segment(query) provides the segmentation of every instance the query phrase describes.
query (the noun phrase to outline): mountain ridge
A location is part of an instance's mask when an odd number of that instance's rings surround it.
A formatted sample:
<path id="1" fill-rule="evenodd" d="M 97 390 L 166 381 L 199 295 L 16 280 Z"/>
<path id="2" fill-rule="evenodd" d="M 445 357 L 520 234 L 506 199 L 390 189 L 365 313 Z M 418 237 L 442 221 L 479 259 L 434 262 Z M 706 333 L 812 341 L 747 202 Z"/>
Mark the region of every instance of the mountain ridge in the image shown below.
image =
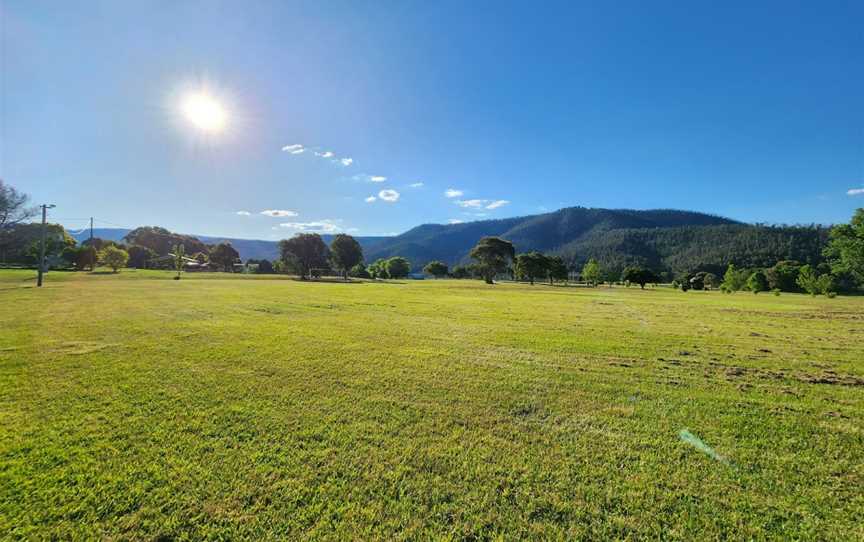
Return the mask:
<path id="1" fill-rule="evenodd" d="M 482 236 L 498 236 L 511 241 L 518 252 L 537 251 L 559 254 L 574 269 L 580 269 L 587 259 L 595 257 L 612 276 L 628 265 L 642 265 L 677 274 L 697 269 L 721 272 L 730 263 L 753 267 L 769 266 L 779 260 L 792 259 L 814 264 L 822 261 L 821 250 L 827 240 L 827 228 L 819 226 L 769 226 L 745 223 L 712 214 L 671 209 L 640 210 L 567 207 L 552 212 L 499 219 L 480 220 L 455 224 L 420 224 L 399 235 L 387 237 L 356 237 L 363 248 L 367 263 L 396 255 L 408 258 L 414 270 L 420 270 L 428 261 L 439 260 L 451 266 L 470 263 L 469 252 Z M 278 242 L 214 236 L 194 236 L 207 244 L 230 241 L 243 259 L 275 259 L 279 257 Z M 131 230 L 103 228 L 93 231 L 97 237 L 119 240 Z M 87 239 L 89 230 L 74 236 L 79 240 Z M 332 240 L 333 234 L 323 234 L 326 243 Z"/>

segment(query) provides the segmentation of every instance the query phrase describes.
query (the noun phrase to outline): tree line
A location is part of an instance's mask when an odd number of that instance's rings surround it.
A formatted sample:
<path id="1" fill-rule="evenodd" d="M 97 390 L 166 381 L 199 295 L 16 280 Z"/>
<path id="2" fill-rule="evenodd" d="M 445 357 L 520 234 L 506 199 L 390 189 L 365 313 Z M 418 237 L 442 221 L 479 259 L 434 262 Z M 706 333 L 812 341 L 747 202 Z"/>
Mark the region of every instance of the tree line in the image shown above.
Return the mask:
<path id="1" fill-rule="evenodd" d="M 614 282 L 640 285 L 667 283 L 684 291 L 716 288 L 726 292 L 746 291 L 803 292 L 828 295 L 860 289 L 864 283 L 864 209 L 858 209 L 848 224 L 837 225 L 829 230 L 820 227 L 768 228 L 770 235 L 749 229 L 751 244 L 746 244 L 749 251 L 743 257 L 738 246 L 733 251 L 721 241 L 728 230 L 745 226 L 731 224 L 640 230 L 616 230 L 596 233 L 611 245 L 641 235 L 645 253 L 662 254 L 667 247 L 680 245 L 682 239 L 699 238 L 686 251 L 703 256 L 683 256 L 669 269 L 669 257 L 609 263 L 600 257 L 576 258 L 565 255 L 579 245 L 568 245 L 547 255 L 536 250 L 517 254 L 513 243 L 499 237 L 483 236 L 468 253 L 473 263 L 450 267 L 443 261 L 429 261 L 422 271 L 437 278 L 479 278 L 491 285 L 498 277 L 529 282 L 578 280 L 592 286 Z M 209 245 L 192 236 L 174 233 L 160 227 L 150 226 L 133 229 L 119 242 L 95 238 L 78 244 L 60 224 L 46 226 L 46 259 L 51 266 L 87 271 L 102 263 L 116 271 L 123 267 L 236 271 L 259 273 L 296 273 L 303 281 L 336 271 L 344 278 L 397 279 L 409 276 L 412 264 L 403 256 L 378 259 L 367 265 L 360 242 L 348 234 L 335 235 L 329 247 L 317 233 L 302 233 L 279 242 L 280 257 L 276 261 L 250 260 L 242 264 L 238 252 L 227 242 Z M 0 180 L 0 264 L 37 264 L 42 225 L 28 222 L 35 214 L 35 208 L 27 206 L 28 197 Z M 707 239 L 714 248 L 709 259 L 716 263 L 704 264 L 704 243 Z M 802 257 L 773 261 L 770 256 L 780 252 Z M 716 264 L 718 254 L 726 254 L 725 269 Z"/>

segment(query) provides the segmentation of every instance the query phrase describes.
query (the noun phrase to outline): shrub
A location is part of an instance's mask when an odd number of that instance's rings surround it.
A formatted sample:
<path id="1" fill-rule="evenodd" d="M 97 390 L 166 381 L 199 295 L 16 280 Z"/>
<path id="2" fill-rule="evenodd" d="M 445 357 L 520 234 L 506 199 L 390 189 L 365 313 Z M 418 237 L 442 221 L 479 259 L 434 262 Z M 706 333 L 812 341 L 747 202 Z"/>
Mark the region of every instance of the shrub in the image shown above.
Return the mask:
<path id="1" fill-rule="evenodd" d="M 111 245 L 103 249 L 99 254 L 99 260 L 106 265 L 112 268 L 112 271 L 116 273 L 118 269 L 125 266 L 129 258 L 129 254 L 126 251 Z"/>

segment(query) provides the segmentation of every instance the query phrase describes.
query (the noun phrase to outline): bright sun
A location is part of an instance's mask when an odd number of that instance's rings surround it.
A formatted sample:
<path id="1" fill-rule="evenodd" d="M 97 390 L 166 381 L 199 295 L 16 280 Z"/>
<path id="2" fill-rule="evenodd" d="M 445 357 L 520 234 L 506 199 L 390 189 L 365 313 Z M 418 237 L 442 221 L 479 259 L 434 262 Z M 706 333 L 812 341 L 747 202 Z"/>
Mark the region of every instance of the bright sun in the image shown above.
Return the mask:
<path id="1" fill-rule="evenodd" d="M 199 93 L 187 96 L 183 102 L 182 109 L 184 115 L 191 123 L 202 131 L 214 133 L 222 131 L 227 121 L 227 117 L 226 112 L 222 105 L 211 97 L 205 94 Z"/>

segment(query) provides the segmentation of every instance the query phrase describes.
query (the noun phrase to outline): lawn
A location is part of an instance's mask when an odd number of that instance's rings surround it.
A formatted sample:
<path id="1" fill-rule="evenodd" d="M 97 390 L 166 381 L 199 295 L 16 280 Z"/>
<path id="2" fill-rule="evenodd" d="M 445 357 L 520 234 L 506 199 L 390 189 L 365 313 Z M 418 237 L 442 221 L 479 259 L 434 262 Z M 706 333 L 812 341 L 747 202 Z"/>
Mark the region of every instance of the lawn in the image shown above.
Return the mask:
<path id="1" fill-rule="evenodd" d="M 652 289 L 552 287 L 442 280 L 372 283 L 305 283 L 284 278 L 189 274 L 175 282 L 169 273 L 125 270 L 118 274 L 49 273 L 44 289 L 36 289 L 29 271 L 0 271 L 0 535 L 10 539 L 496 539 L 863 539 L 864 525 L 864 298 L 703 292 Z M 681 436 L 683 429 L 712 449 L 713 456 Z"/>

